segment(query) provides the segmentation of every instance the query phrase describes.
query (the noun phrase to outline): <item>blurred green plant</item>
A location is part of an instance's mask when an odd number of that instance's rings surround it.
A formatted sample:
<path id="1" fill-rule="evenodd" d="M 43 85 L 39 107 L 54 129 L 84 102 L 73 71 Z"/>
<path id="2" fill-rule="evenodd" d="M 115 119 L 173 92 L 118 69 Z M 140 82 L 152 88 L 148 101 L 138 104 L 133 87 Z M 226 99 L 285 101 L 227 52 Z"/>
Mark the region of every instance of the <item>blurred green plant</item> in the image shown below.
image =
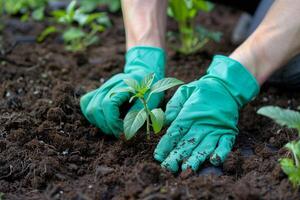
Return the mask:
<path id="1" fill-rule="evenodd" d="M 88 12 L 94 11 L 100 6 L 107 6 L 108 10 L 113 13 L 118 12 L 121 8 L 121 1 L 119 0 L 81 0 L 80 3 L 82 9 Z"/>
<path id="2" fill-rule="evenodd" d="M 100 37 L 96 33 L 103 32 L 106 28 L 111 26 L 110 20 L 106 13 L 102 12 L 94 13 L 88 13 L 81 8 L 82 7 L 77 7 L 77 2 L 74 0 L 69 4 L 65 10 L 57 10 L 52 12 L 53 19 L 56 25 L 47 27 L 39 36 L 37 40 L 40 42 L 44 41 L 46 37 L 54 33 L 61 33 L 67 50 L 75 52 L 85 50 L 89 46 L 98 42 Z"/>
<path id="3" fill-rule="evenodd" d="M 294 141 L 292 141 L 286 144 L 285 146 L 292 154 L 292 158 L 282 158 L 279 160 L 281 167 L 285 174 L 287 174 L 290 182 L 292 183 L 294 187 L 300 187 L 300 139 Z M 297 129 L 300 138 L 300 114 L 299 112 L 287 109 L 283 109 L 279 107 L 271 106 L 267 106 L 260 108 L 257 112 L 257 113 L 268 117 L 272 119 L 277 123 L 283 126 L 287 126 L 288 128 L 292 128 Z"/>
<path id="4" fill-rule="evenodd" d="M 0 192 L 0 200 L 3 200 L 4 198 L 4 193 Z"/>
<path id="5" fill-rule="evenodd" d="M 49 1 L 50 0 L 0 0 L 1 10 L 1 14 L 14 15 L 21 15 L 21 20 L 24 21 L 29 20 L 27 19 L 32 18 L 35 20 L 39 21 L 44 19 L 45 13 L 45 9 Z"/>
<path id="6" fill-rule="evenodd" d="M 176 20 L 178 24 L 179 33 L 171 32 L 168 33 L 168 36 L 171 41 L 174 39 L 174 41 L 180 41 L 180 44 L 176 46 L 173 45 L 173 48 L 177 51 L 183 54 L 190 54 L 195 52 L 202 48 L 209 40 L 212 40 L 218 42 L 221 40 L 222 33 L 218 32 L 210 31 L 202 26 L 195 24 L 195 19 L 200 11 L 205 12 L 209 12 L 214 8 L 213 4 L 204 0 L 169 0 L 168 15 L 172 18 Z"/>

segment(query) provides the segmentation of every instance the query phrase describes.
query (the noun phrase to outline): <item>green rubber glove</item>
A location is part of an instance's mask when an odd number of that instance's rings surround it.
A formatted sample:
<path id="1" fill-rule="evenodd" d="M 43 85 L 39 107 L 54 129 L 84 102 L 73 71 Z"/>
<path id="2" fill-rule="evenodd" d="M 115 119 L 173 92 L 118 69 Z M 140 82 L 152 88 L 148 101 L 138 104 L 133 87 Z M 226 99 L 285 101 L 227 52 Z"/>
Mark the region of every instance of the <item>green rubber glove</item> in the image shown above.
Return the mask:
<path id="1" fill-rule="evenodd" d="M 99 88 L 88 93 L 81 97 L 80 102 L 80 106 L 83 114 L 89 122 L 102 130 L 105 134 L 119 137 L 123 130 L 123 122 L 120 116 L 119 108 L 124 102 L 128 102 L 132 94 L 126 92 L 118 93 L 110 97 L 111 93 L 120 88 L 128 87 L 123 80 L 127 78 L 135 79 L 139 81 L 141 80 L 150 73 L 155 73 L 155 78 L 153 83 L 163 78 L 164 78 L 165 64 L 165 53 L 163 49 L 147 46 L 139 46 L 129 49 L 126 55 L 126 64 L 123 72 L 112 77 Z M 163 94 L 152 95 L 148 105 L 151 109 L 158 106 L 163 97 Z M 136 101 L 131 109 L 139 108 L 142 106 L 140 102 Z"/>
<path id="2" fill-rule="evenodd" d="M 154 155 L 155 159 L 162 163 L 162 166 L 173 172 L 178 172 L 180 164 L 183 171 L 189 168 L 196 171 L 203 162 L 209 157 L 212 164 L 217 165 L 221 164 L 231 150 L 238 132 L 237 124 L 238 122 L 238 112 L 241 107 L 255 97 L 259 91 L 259 86 L 253 75 L 248 72 L 246 68 L 236 61 L 227 57 L 226 56 L 215 56 L 205 76 L 198 80 L 182 86 L 178 89 L 172 99 L 168 102 L 166 110 L 166 118 L 167 124 L 171 124 L 167 132 L 161 139 L 155 150 Z"/>

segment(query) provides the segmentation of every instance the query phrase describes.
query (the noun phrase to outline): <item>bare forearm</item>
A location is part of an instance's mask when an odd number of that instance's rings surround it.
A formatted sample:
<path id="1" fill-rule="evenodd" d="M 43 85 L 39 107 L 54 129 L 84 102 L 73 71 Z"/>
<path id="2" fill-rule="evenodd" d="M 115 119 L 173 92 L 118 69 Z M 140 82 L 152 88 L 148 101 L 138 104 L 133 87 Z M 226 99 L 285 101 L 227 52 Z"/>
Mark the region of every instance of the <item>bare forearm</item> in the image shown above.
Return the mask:
<path id="1" fill-rule="evenodd" d="M 300 53 L 300 2 L 299 0 L 277 0 L 267 14 L 265 18 L 253 34 L 240 46 L 230 55 L 230 57 L 242 63 L 256 78 L 260 84 L 263 84 L 272 73 L 279 68 L 296 55 Z"/>
<path id="2" fill-rule="evenodd" d="M 126 33 L 126 45 L 127 49 L 132 48 L 130 47 L 141 45 L 150 46 L 154 46 L 164 48 L 165 46 L 166 19 L 167 0 L 122 0 L 122 5 L 123 15 Z"/>

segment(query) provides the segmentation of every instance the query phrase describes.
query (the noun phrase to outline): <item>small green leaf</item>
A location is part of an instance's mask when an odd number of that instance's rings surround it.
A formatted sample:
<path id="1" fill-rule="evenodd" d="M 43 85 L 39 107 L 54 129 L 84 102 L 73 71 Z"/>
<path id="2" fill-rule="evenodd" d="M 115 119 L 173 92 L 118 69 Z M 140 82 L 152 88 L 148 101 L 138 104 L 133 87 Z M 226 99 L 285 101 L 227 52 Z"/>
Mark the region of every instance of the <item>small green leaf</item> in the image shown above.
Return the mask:
<path id="1" fill-rule="evenodd" d="M 56 10 L 51 13 L 52 15 L 56 20 L 57 21 L 59 22 L 61 17 L 62 19 L 66 14 L 67 13 L 63 10 Z"/>
<path id="2" fill-rule="evenodd" d="M 214 6 L 211 2 L 203 0 L 193 0 L 194 7 L 198 10 L 200 10 L 204 12 L 208 12 L 213 11 L 211 10 L 215 7 Z"/>
<path id="3" fill-rule="evenodd" d="M 39 42 L 41 42 L 45 40 L 45 38 L 54 33 L 58 32 L 57 28 L 53 26 L 50 26 L 48 27 L 44 30 L 43 31 L 38 37 L 37 40 Z"/>
<path id="4" fill-rule="evenodd" d="M 155 134 L 159 133 L 161 130 L 163 126 L 165 118 L 165 115 L 162 109 L 158 108 L 157 109 L 153 109 L 150 113 L 150 116 L 152 124 L 153 129 Z"/>
<path id="5" fill-rule="evenodd" d="M 143 109 L 139 111 L 132 111 L 128 112 L 126 116 L 125 115 L 124 124 L 124 128 L 125 136 L 127 140 L 131 139 L 141 127 L 142 127 L 146 120 L 147 116 L 145 109 Z"/>
<path id="6" fill-rule="evenodd" d="M 260 108 L 257 112 L 257 113 L 268 117 L 276 121 L 276 123 L 277 123 L 283 126 L 287 126 L 289 128 L 296 128 L 300 133 L 300 113 L 292 110 L 287 109 L 283 109 L 279 107 L 271 106 L 267 106 Z"/>
<path id="7" fill-rule="evenodd" d="M 74 1 L 70 1 L 72 2 L 68 5 L 66 10 L 68 14 L 74 15 L 75 9 L 77 3 L 76 0 L 72 0 Z"/>
<path id="8" fill-rule="evenodd" d="M 136 98 L 138 97 L 135 95 L 133 96 L 129 99 L 129 103 L 130 103 Z"/>
<path id="9" fill-rule="evenodd" d="M 123 92 L 135 93 L 135 91 L 131 88 L 127 87 L 129 88 L 118 88 L 113 90 L 109 96 L 110 98 L 117 93 L 125 93 Z"/>
<path id="10" fill-rule="evenodd" d="M 284 159 L 280 159 L 280 163 L 281 167 L 285 174 L 287 174 L 290 182 L 292 183 L 294 187 L 299 186 L 300 186 L 300 168 L 295 166 L 294 161 L 292 159 L 286 158 L 282 158 Z"/>
<path id="11" fill-rule="evenodd" d="M 169 5 L 170 11 L 168 13 L 173 17 L 179 22 L 183 22 L 188 19 L 189 15 L 189 11 L 186 2 L 182 0 L 171 0 L 169 1 Z"/>
<path id="12" fill-rule="evenodd" d="M 72 28 L 74 27 L 70 28 L 63 33 L 63 37 L 64 41 L 69 42 L 69 41 L 73 41 L 77 39 L 83 38 L 86 34 L 86 33 L 79 28 Z"/>
<path id="13" fill-rule="evenodd" d="M 151 73 L 146 76 L 144 78 L 142 82 L 141 87 L 142 88 L 147 90 L 150 89 L 151 86 L 154 79 L 155 75 L 154 73 Z"/>
<path id="14" fill-rule="evenodd" d="M 184 82 L 175 78 L 166 78 L 162 79 L 155 83 L 151 88 L 151 93 L 157 93 L 162 92 L 169 89 L 173 87 L 184 83 Z"/>
<path id="15" fill-rule="evenodd" d="M 134 79 L 128 78 L 123 80 L 125 81 L 124 82 L 130 87 L 136 91 L 139 91 L 140 87 L 139 83 Z"/>
<path id="16" fill-rule="evenodd" d="M 32 18 L 38 21 L 40 21 L 44 19 L 44 15 L 45 7 L 41 7 L 36 9 L 32 12 Z"/>

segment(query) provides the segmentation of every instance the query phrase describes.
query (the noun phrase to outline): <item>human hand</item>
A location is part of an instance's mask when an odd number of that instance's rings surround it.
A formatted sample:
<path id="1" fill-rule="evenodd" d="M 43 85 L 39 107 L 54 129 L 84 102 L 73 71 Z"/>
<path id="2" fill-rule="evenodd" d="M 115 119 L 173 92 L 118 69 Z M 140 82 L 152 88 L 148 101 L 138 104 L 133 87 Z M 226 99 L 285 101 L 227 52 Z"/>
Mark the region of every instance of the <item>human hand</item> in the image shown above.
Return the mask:
<path id="1" fill-rule="evenodd" d="M 234 60 L 224 56 L 215 56 L 213 61 L 208 70 L 206 75 L 200 79 L 180 87 L 167 105 L 166 112 L 166 118 L 167 124 L 171 124 L 166 133 L 161 139 L 155 150 L 154 155 L 155 159 L 162 163 L 162 166 L 173 172 L 177 172 L 181 164 L 182 171 L 190 168 L 195 172 L 203 162 L 209 157 L 212 164 L 217 165 L 221 164 L 231 150 L 238 132 L 237 126 L 238 120 L 238 112 L 240 108 L 258 94 L 259 90 L 259 86 L 254 77 L 241 64 Z"/>
<path id="2" fill-rule="evenodd" d="M 106 135 L 113 135 L 118 138 L 123 131 L 123 122 L 120 118 L 120 113 L 119 108 L 122 104 L 130 99 L 131 94 L 128 92 L 117 93 L 111 97 L 111 93 L 121 88 L 127 87 L 123 80 L 128 78 L 135 79 L 139 81 L 143 79 L 147 75 L 151 73 L 155 73 L 155 78 L 153 82 L 154 83 L 164 77 L 165 63 L 165 51 L 159 48 L 147 46 L 138 46 L 130 49 L 126 55 L 126 64 L 124 69 L 124 73 L 121 73 L 114 76 L 97 89 L 89 92 L 80 98 L 80 106 L 83 114 L 89 122 L 102 130 Z M 152 95 L 148 103 L 149 108 L 153 109 L 158 106 L 163 97 L 163 94 Z M 131 109 L 134 109 L 142 106 L 140 102 L 136 101 Z"/>

